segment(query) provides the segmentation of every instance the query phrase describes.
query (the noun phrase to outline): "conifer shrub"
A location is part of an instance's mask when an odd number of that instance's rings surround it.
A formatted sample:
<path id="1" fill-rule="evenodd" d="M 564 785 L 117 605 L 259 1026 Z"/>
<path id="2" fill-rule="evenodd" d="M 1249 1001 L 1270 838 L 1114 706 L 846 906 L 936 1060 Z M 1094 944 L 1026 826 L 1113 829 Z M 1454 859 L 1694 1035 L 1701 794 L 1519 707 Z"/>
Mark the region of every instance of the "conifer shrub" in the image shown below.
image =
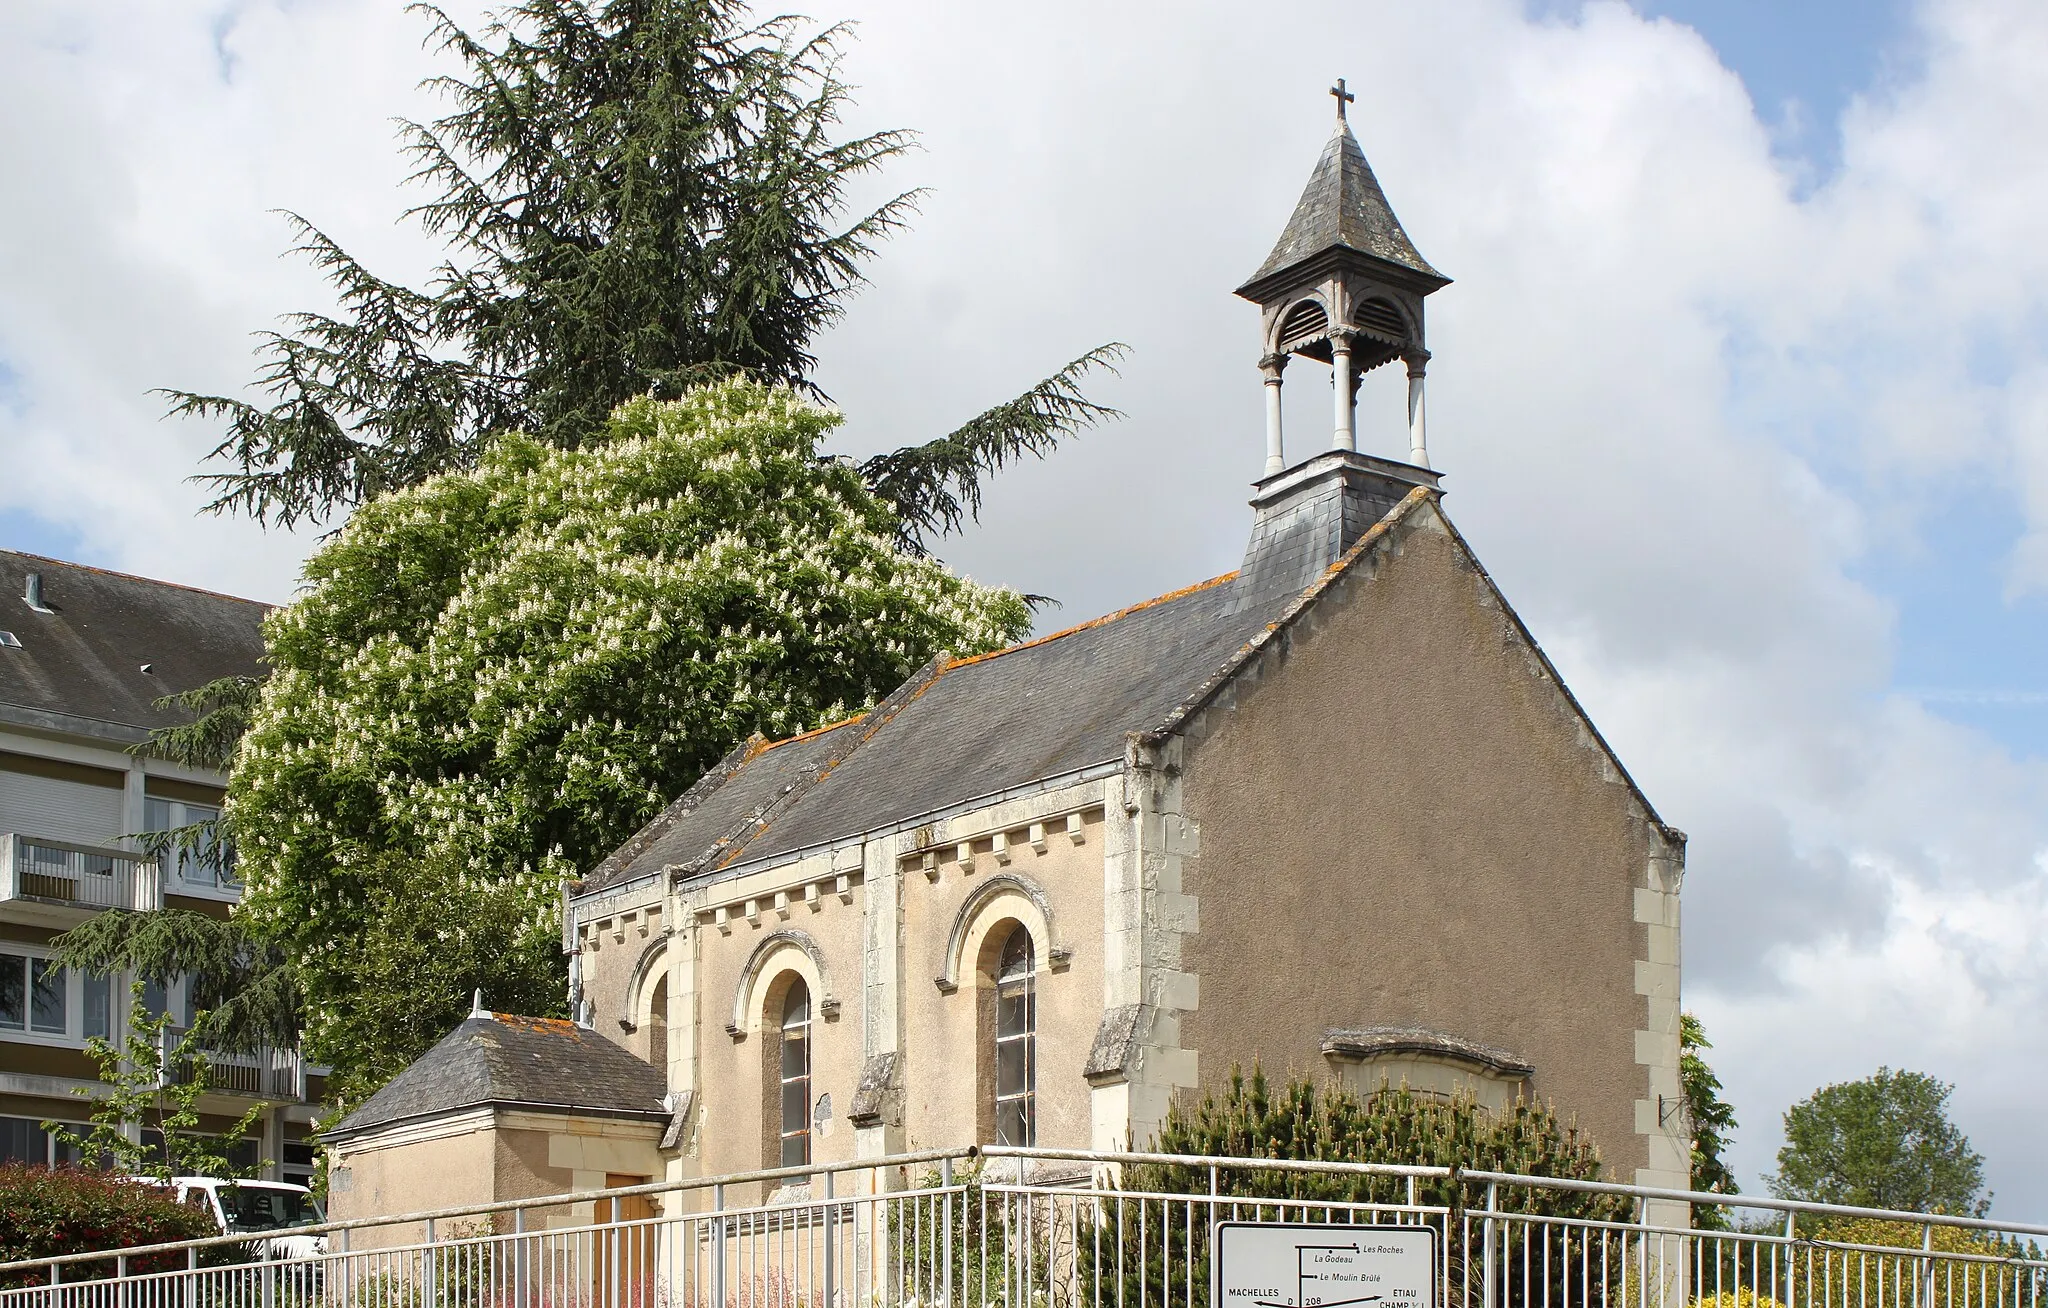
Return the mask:
<path id="1" fill-rule="evenodd" d="M 1488 1171 L 1575 1180 L 1601 1180 L 1600 1154 L 1590 1137 L 1545 1105 L 1521 1100 L 1496 1113 L 1465 1097 L 1446 1099 L 1387 1084 L 1368 1096 L 1295 1078 L 1276 1091 L 1256 1066 L 1248 1079 L 1235 1068 L 1226 1092 L 1191 1105 L 1176 1102 L 1148 1151 L 1184 1155 L 1432 1166 L 1454 1169 L 1450 1178 L 1415 1178 L 1413 1204 L 1448 1209 L 1451 1217 L 1426 1216 L 1448 1263 L 1451 1303 L 1465 1302 L 1466 1262 L 1480 1259 L 1478 1226 L 1471 1226 L 1474 1248 L 1464 1249 L 1466 1209 L 1485 1200 L 1485 1187 L 1460 1179 L 1459 1171 Z M 1123 1302 L 1209 1302 L 1209 1206 L 1144 1196 L 1209 1195 L 1212 1170 L 1203 1164 L 1159 1163 L 1125 1167 L 1120 1187 L 1129 1196 L 1107 1206 L 1100 1231 L 1082 1239 L 1079 1253 L 1085 1274 L 1123 1283 Z M 1215 1173 L 1218 1220 L 1393 1223 L 1417 1220 L 1392 1209 L 1411 1202 L 1408 1179 L 1394 1175 L 1227 1167 Z M 1529 1225 L 1504 1222 L 1495 1233 L 1496 1305 L 1542 1303 L 1544 1288 L 1620 1272 L 1622 1241 L 1595 1228 Z M 1498 1211 L 1595 1223 L 1625 1223 L 1632 1214 L 1628 1199 L 1615 1195 L 1504 1185 L 1494 1199 Z"/>
<path id="2" fill-rule="evenodd" d="M 169 1190 L 74 1167 L 53 1168 L 0 1163 L 0 1263 L 204 1238 L 218 1234 L 207 1213 L 178 1204 Z M 130 1273 L 170 1271 L 185 1266 L 184 1254 L 169 1253 L 140 1256 L 129 1263 Z M 107 1261 L 65 1265 L 62 1280 L 102 1279 L 115 1273 L 117 1263 L 110 1257 Z M 47 1283 L 46 1268 L 0 1274 L 0 1288 Z"/>

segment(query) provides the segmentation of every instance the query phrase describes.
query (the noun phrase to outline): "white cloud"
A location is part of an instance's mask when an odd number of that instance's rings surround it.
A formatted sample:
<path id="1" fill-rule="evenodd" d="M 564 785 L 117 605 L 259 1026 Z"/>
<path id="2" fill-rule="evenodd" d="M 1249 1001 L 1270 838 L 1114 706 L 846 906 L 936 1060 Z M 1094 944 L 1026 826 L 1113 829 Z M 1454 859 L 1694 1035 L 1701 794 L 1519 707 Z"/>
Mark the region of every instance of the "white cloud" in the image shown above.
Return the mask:
<path id="1" fill-rule="evenodd" d="M 1813 189 L 1780 161 L 1740 82 L 1689 29 L 1597 3 L 1572 20 L 1532 21 L 1510 0 L 1298 5 L 1270 31 L 1223 3 L 958 7 L 871 0 L 847 71 L 862 88 L 853 126 L 918 125 L 926 147 L 882 181 L 937 189 L 822 353 L 855 448 L 928 437 L 1109 337 L 1137 347 L 1123 380 L 1100 388 L 1131 420 L 1001 478 L 983 528 L 947 549 L 969 571 L 1064 597 L 1076 619 L 1235 565 L 1262 447 L 1253 310 L 1228 293 L 1266 254 L 1321 144 L 1329 77 L 1349 77 L 1366 151 L 1422 251 L 1458 281 L 1431 301 L 1432 441 L 1455 515 L 1667 817 L 1691 831 L 1689 983 L 1744 1121 L 1740 1160 L 1751 1175 L 1769 1164 L 1777 1113 L 1821 1082 L 1904 1063 L 1956 1080 L 1963 1123 L 1991 1159 L 2002 1211 L 2048 1216 L 2048 1189 L 2026 1164 L 2048 1152 L 2048 1128 L 2022 1104 L 2048 1070 L 2039 1017 L 2048 987 L 2032 944 L 2048 926 L 2048 773 L 1893 690 L 1894 608 L 1860 578 L 1872 542 L 1951 505 L 1962 488 L 2009 482 L 2030 532 L 2010 560 L 2015 595 L 2048 586 L 2048 184 L 2048 11 L 2025 0 L 1926 0 L 1907 71 L 1850 110 L 1839 172 Z M 149 385 L 231 386 L 247 374 L 246 333 L 316 292 L 304 271 L 272 258 L 284 234 L 266 208 L 300 207 L 381 265 L 416 272 L 427 252 L 402 226 L 387 115 L 419 111 L 417 24 L 371 2 L 81 9 L 50 4 L 0 11 L 0 122 L 0 170 L 36 180 L 35 201 L 0 211 L 0 359 L 20 375 L 26 411 L 0 414 L 0 500 L 70 522 L 120 566 L 278 597 L 304 544 L 187 517 L 198 493 L 177 488 L 205 433 L 156 423 Z M 1327 395 L 1306 363 L 1290 375 L 1293 447 L 1313 445 Z M 1368 384 L 1365 430 L 1398 453 L 1398 388 Z"/>

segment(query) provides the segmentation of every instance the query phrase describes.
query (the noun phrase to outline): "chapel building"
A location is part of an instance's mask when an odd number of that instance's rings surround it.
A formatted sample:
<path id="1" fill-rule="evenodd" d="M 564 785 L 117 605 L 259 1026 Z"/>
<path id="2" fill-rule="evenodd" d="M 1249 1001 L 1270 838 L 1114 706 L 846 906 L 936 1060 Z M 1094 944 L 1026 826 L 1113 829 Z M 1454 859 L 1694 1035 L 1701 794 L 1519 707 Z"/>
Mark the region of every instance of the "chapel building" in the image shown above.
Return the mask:
<path id="1" fill-rule="evenodd" d="M 1690 1159 L 1679 1078 L 1679 896 L 1685 836 L 1661 821 L 1452 523 L 1428 457 L 1423 399 L 1425 299 L 1448 284 L 1405 235 L 1342 115 L 1276 247 L 1238 294 L 1260 306 L 1267 442 L 1242 568 L 1051 636 L 975 658 L 938 658 L 865 715 L 787 740 L 746 742 L 568 892 L 563 933 L 576 1021 L 654 1070 L 613 1105 L 578 1101 L 556 1109 L 587 1124 L 556 1179 L 581 1186 L 839 1161 L 976 1141 L 1104 1151 L 1147 1146 L 1175 1098 L 1218 1088 L 1239 1065 L 1375 1089 L 1387 1082 L 1504 1105 L 1519 1095 L 1550 1101 L 1592 1135 L 1614 1180 L 1684 1188 Z M 1353 398 L 1361 372 L 1397 362 L 1407 370 L 1410 449 L 1402 462 L 1356 450 Z M 338 1169 L 377 1171 L 378 1122 L 421 1125 L 449 1110 L 406 1074 L 331 1135 Z M 1332 369 L 1332 430 L 1290 463 L 1279 400 L 1285 368 L 1302 357 Z M 505 1037 L 482 1011 L 449 1041 L 495 1050 Z"/>

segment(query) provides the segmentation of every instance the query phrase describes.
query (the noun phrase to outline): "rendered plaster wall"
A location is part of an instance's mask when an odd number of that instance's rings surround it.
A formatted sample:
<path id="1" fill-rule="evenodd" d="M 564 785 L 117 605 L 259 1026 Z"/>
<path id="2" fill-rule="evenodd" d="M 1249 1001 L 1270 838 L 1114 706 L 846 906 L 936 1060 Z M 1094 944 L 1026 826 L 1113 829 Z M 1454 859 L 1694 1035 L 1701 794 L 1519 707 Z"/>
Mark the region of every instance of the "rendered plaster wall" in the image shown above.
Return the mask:
<path id="1" fill-rule="evenodd" d="M 813 1162 L 847 1161 L 855 1156 L 855 1131 L 846 1118 L 859 1081 L 863 1058 L 860 1012 L 865 888 L 850 877 L 844 899 L 834 888 L 830 854 L 744 878 L 737 889 L 748 894 L 743 906 L 732 899 L 733 886 L 707 886 L 702 894 L 727 908 L 723 926 L 694 914 L 697 1123 L 695 1129 L 696 1173 L 710 1175 L 779 1166 L 779 1144 L 771 1144 L 776 1119 L 767 1063 L 779 1050 L 780 995 L 791 973 L 802 976 L 811 994 L 811 1092 L 814 1108 L 811 1153 Z M 737 1003 L 742 1009 L 740 1039 L 728 1030 Z M 757 958 L 756 951 L 780 932 L 784 939 Z M 837 1001 L 836 1013 L 826 1013 L 826 999 Z M 799 947 L 794 934 L 801 933 L 810 949 Z"/>
<path id="2" fill-rule="evenodd" d="M 1408 515 L 1373 572 L 1355 566 L 1222 702 L 1191 723 L 1185 758 L 1185 811 L 1194 829 L 1181 869 L 1186 889 L 1200 900 L 1200 931 L 1183 938 L 1183 967 L 1199 977 L 1199 1005 L 1181 1016 L 1181 1042 L 1198 1055 L 1202 1084 L 1220 1086 L 1234 1063 L 1328 1078 L 1334 1071 L 1319 1050 L 1327 1027 L 1420 1026 L 1507 1049 L 1534 1064 L 1533 1092 L 1590 1130 L 1616 1180 L 1653 1162 L 1636 1110 L 1647 1083 L 1637 1038 L 1649 1017 L 1636 962 L 1650 957 L 1636 899 L 1664 842 L 1431 507 Z M 1663 1060 L 1663 1036 L 1652 1033 L 1648 1058 Z M 1675 956 L 1667 999 L 1676 1019 Z"/>
<path id="3" fill-rule="evenodd" d="M 1051 1148 L 1088 1148 L 1092 1138 L 1090 1092 L 1082 1073 L 1103 1011 L 1103 815 L 1098 798 L 1080 814 L 1079 843 L 1067 833 L 1062 818 L 1047 822 L 1043 853 L 1024 840 L 1036 810 L 1073 806 L 1071 794 L 1058 804 L 1018 803 L 955 818 L 933 838 L 970 844 L 971 863 L 960 863 L 957 848 L 940 848 L 932 877 L 918 863 L 903 874 L 902 1064 L 899 1068 L 907 1148 L 922 1149 L 991 1141 L 993 1056 L 979 1007 L 993 986 L 991 968 L 1007 922 L 1022 922 L 1033 930 L 1036 959 L 1036 1143 Z M 1053 912 L 1050 939 L 1032 897 L 1011 888 L 989 895 L 968 918 L 954 989 L 946 993 L 936 982 L 948 970 L 948 946 L 963 906 L 985 894 L 992 879 L 1013 877 L 1039 889 Z M 993 831 L 1005 831 L 1007 863 L 997 859 Z M 1054 947 L 1072 951 L 1063 961 L 1053 958 Z"/>
<path id="4" fill-rule="evenodd" d="M 490 1202 L 498 1196 L 493 1193 L 497 1131 L 484 1127 L 388 1147 L 336 1151 L 330 1178 L 328 1209 L 331 1220 L 342 1221 Z M 416 1243 L 424 1239 L 423 1224 L 403 1224 L 352 1231 L 351 1249 L 383 1248 Z"/>

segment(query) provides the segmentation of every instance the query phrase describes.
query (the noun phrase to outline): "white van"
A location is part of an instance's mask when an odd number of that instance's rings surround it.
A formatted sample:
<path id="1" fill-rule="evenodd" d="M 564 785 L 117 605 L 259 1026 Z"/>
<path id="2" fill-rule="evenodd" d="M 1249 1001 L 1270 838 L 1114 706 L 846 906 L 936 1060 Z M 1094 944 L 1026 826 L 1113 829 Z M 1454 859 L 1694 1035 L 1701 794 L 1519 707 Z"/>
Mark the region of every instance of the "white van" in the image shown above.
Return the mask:
<path id="1" fill-rule="evenodd" d="M 322 1208 L 306 1187 L 290 1183 L 188 1176 L 175 1178 L 170 1184 L 178 1202 L 206 1211 L 222 1234 L 279 1233 L 254 1245 L 255 1252 L 264 1259 L 279 1260 L 318 1256 L 328 1251 L 325 1235 L 293 1235 L 293 1228 L 318 1225 L 327 1221 Z M 164 1182 L 152 1178 L 136 1178 L 160 1187 Z"/>

